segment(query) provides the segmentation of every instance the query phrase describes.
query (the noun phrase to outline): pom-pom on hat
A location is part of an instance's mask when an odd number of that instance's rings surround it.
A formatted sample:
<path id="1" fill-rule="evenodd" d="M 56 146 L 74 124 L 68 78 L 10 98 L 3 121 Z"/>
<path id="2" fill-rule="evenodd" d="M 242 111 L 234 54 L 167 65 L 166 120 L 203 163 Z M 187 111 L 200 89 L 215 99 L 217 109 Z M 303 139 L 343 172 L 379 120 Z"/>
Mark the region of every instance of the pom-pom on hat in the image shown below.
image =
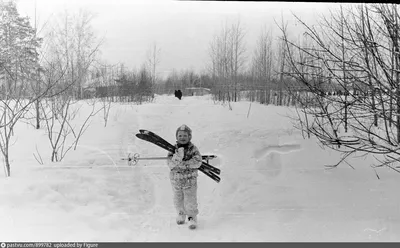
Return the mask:
<path id="1" fill-rule="evenodd" d="M 180 126 L 176 131 L 176 137 L 179 131 L 182 131 L 187 132 L 189 136 L 189 139 L 191 139 L 192 135 L 192 130 L 186 125 L 184 124 Z"/>

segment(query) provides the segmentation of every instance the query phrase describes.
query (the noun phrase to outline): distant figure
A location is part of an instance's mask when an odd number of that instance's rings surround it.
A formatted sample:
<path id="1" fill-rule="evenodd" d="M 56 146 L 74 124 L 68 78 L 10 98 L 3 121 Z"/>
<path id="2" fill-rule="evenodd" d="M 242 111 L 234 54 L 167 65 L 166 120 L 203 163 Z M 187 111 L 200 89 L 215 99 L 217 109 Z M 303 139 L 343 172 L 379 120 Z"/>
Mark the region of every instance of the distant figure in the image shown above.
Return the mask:
<path id="1" fill-rule="evenodd" d="M 182 97 L 182 93 L 181 90 L 178 90 L 176 93 L 176 96 L 180 101 Z"/>
<path id="2" fill-rule="evenodd" d="M 179 91 L 175 90 L 174 94 L 176 98 L 177 97 L 178 99 L 178 93 L 177 92 Z"/>

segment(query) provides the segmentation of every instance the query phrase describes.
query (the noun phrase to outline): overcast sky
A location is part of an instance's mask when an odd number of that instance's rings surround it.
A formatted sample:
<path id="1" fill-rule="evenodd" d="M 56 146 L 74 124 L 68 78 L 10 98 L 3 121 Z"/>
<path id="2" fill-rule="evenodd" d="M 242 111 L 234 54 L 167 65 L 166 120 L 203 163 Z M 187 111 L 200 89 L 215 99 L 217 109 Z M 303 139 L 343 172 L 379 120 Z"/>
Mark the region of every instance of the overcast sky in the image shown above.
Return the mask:
<path id="1" fill-rule="evenodd" d="M 72 14 L 80 9 L 85 9 L 97 15 L 92 23 L 98 37 L 105 37 L 105 43 L 102 47 L 102 59 L 112 64 L 123 63 L 130 68 L 139 68 L 146 59 L 146 55 L 154 43 L 161 49 L 159 69 L 160 74 L 165 74 L 173 69 L 182 70 L 191 68 L 198 72 L 204 69 L 209 60 L 208 47 L 214 35 L 220 31 L 224 22 L 232 22 L 239 18 L 246 32 L 246 39 L 247 49 L 250 55 L 263 27 L 270 28 L 274 32 L 279 33 L 274 20 L 280 21 L 282 16 L 289 24 L 294 23 L 291 12 L 295 13 L 308 22 L 312 22 L 318 14 L 323 14 L 336 4 L 318 3 L 272 2 L 228 2 L 154 0 L 17 0 L 17 5 L 20 15 L 34 18 L 35 1 L 39 23 L 42 24 L 66 10 Z"/>

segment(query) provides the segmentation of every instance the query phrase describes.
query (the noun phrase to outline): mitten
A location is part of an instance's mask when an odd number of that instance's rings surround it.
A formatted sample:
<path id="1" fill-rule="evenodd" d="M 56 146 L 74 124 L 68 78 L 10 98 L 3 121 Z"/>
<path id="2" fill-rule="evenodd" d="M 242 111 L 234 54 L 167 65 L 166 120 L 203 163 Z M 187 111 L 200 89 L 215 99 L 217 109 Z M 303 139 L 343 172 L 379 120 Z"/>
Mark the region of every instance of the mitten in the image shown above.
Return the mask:
<path id="1" fill-rule="evenodd" d="M 180 148 L 178 148 L 172 157 L 172 159 L 171 159 L 173 163 L 177 166 L 181 163 L 184 157 L 184 148 L 182 147 Z"/>

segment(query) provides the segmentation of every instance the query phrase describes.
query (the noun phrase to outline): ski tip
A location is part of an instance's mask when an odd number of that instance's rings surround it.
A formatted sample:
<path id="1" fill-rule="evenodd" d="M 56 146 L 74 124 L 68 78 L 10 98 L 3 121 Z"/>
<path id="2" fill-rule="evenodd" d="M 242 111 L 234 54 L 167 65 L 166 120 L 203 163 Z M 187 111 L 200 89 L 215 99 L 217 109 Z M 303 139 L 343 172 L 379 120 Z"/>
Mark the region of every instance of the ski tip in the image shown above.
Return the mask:
<path id="1" fill-rule="evenodd" d="M 142 134 L 148 134 L 151 132 L 143 129 L 139 129 L 139 132 Z"/>

